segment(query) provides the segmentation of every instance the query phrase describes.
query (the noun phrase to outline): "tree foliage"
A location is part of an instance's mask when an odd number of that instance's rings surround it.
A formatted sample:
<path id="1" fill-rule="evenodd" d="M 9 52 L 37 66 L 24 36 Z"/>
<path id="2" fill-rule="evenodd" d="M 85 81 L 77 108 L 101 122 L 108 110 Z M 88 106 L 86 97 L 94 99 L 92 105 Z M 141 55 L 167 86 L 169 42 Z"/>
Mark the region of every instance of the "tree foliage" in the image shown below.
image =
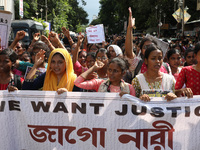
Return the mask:
<path id="1" fill-rule="evenodd" d="M 80 1 L 83 5 L 87 5 L 86 4 L 85 0 L 47 0 L 47 22 L 51 22 L 51 26 L 54 31 L 59 32 L 61 31 L 61 27 L 64 26 L 67 28 L 70 28 L 70 30 L 76 31 L 79 24 L 84 25 L 88 24 L 89 20 L 85 18 L 87 18 L 88 14 L 87 13 L 83 8 L 78 5 Z M 40 20 L 46 20 L 46 9 L 45 0 L 40 1 L 38 0 L 27 0 L 23 2 L 24 8 L 24 15 L 23 19 L 40 18 L 42 19 Z M 15 19 L 20 19 L 19 12 L 19 1 L 17 0 L 13 2 L 15 2 Z M 38 15 L 37 17 L 36 13 L 37 11 Z M 39 10 L 43 10 L 42 12 Z"/>
<path id="2" fill-rule="evenodd" d="M 174 11 L 178 9 L 178 4 L 173 0 L 120 0 L 100 0 L 100 9 L 99 16 L 100 22 L 101 22 L 106 26 L 108 27 L 108 32 L 111 33 L 121 33 L 123 30 L 124 25 L 124 21 L 128 21 L 128 7 L 132 8 L 133 17 L 137 18 L 136 19 L 136 26 L 137 30 L 145 30 L 152 27 L 157 27 L 160 20 L 163 24 L 164 22 L 171 25 L 171 26 L 175 26 L 177 23 L 175 19 L 174 19 L 172 15 Z M 196 1 L 192 0 L 185 0 L 185 6 L 189 7 L 188 13 L 192 14 L 191 15 L 191 19 L 189 20 L 194 20 L 199 19 L 200 15 L 196 10 Z M 166 17 L 163 17 L 165 13 Z M 158 19 L 161 18 L 161 20 Z"/>

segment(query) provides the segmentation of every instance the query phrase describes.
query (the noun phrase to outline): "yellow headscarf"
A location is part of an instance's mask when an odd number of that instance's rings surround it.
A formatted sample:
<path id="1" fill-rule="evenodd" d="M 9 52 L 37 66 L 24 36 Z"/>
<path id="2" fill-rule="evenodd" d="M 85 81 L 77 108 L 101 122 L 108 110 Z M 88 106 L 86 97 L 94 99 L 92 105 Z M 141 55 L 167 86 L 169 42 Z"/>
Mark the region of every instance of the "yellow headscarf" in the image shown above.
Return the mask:
<path id="1" fill-rule="evenodd" d="M 75 73 L 74 75 L 73 65 L 70 54 L 69 54 L 67 50 L 59 48 L 58 49 L 54 49 L 50 54 L 48 61 L 48 65 L 47 69 L 44 83 L 43 88 L 44 91 L 56 91 L 60 88 L 65 88 L 69 91 L 73 91 L 72 90 L 74 86 L 74 81 L 76 78 L 77 77 Z M 57 77 L 54 72 L 50 69 L 50 65 L 52 58 L 56 52 L 62 54 L 65 59 L 66 65 L 66 72 L 62 77 L 58 85 L 57 84 Z"/>

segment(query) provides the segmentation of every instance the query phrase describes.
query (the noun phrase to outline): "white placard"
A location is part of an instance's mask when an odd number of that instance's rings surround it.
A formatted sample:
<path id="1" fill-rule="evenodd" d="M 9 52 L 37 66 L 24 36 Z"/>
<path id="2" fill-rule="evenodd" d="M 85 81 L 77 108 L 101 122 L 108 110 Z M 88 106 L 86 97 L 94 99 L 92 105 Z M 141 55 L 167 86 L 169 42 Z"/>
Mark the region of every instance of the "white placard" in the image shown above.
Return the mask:
<path id="1" fill-rule="evenodd" d="M 11 12 L 5 11 L 0 10 L 0 30 L 1 44 L 1 48 L 4 49 L 8 47 L 8 41 L 10 33 L 11 22 L 12 14 Z"/>
<path id="2" fill-rule="evenodd" d="M 105 41 L 104 27 L 103 24 L 100 24 L 98 25 L 86 28 L 86 31 L 88 43 L 103 43 L 101 42 Z"/>

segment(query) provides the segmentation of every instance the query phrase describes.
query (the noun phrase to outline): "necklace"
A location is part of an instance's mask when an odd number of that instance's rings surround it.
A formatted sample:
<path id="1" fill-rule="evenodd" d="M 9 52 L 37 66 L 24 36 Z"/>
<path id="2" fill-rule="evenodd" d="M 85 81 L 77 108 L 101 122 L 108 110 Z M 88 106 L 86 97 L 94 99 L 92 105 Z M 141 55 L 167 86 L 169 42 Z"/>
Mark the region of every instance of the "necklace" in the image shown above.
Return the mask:
<path id="1" fill-rule="evenodd" d="M 154 86 L 152 86 L 153 83 L 151 84 L 148 76 L 146 72 L 146 77 L 147 81 L 149 84 L 151 88 L 152 92 L 154 92 L 154 90 L 156 87 L 155 86 L 155 82 L 154 82 Z M 164 91 L 162 81 L 162 75 L 160 75 L 160 81 L 163 92 Z"/>

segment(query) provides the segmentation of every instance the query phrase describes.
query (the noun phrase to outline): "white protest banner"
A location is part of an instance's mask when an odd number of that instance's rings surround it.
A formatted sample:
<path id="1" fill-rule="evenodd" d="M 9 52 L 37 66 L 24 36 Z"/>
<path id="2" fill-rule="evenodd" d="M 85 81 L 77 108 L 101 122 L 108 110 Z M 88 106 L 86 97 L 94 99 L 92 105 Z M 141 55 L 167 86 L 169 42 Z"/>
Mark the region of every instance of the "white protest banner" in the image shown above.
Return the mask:
<path id="1" fill-rule="evenodd" d="M 198 150 L 200 143 L 199 139 L 200 133 L 200 96 L 197 96 L 192 99 L 178 99 L 170 102 L 160 101 L 142 102 L 133 96 L 125 95 L 121 98 L 115 93 L 96 93 L 87 92 L 83 93 L 75 92 L 68 92 L 58 96 L 56 92 L 40 91 L 20 91 L 8 93 L 7 91 L 0 91 L 0 114 L 1 125 L 0 136 L 1 134 L 0 147 L 1 150 L 62 150 L 107 150 L 152 150 L 156 149 L 165 150 Z"/>
<path id="2" fill-rule="evenodd" d="M 8 47 L 8 41 L 10 33 L 10 29 L 11 23 L 12 13 L 7 11 L 4 11 L 0 10 L 0 30 L 1 44 L 1 48 L 4 49 Z"/>
<path id="3" fill-rule="evenodd" d="M 100 25 L 96 25 L 91 27 L 86 28 L 86 31 L 88 43 L 103 43 L 101 42 L 105 41 L 104 27 L 103 24 L 98 24 Z"/>

